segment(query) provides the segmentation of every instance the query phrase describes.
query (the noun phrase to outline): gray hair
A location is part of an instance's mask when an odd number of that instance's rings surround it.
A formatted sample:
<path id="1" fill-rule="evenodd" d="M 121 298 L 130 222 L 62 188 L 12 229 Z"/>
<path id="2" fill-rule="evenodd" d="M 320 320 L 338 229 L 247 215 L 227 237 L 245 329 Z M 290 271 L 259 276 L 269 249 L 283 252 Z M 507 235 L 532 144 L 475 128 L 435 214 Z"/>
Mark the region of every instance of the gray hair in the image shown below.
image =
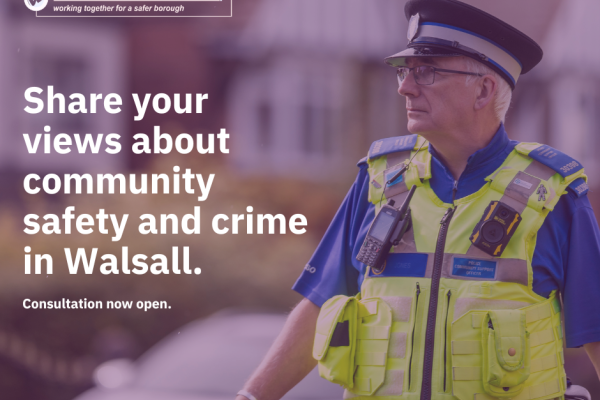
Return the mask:
<path id="1" fill-rule="evenodd" d="M 465 61 L 465 68 L 467 72 L 469 72 L 494 76 L 498 84 L 494 100 L 494 108 L 496 115 L 501 122 L 505 121 L 506 114 L 509 108 L 512 97 L 512 91 L 507 81 L 497 73 L 482 63 L 468 57 L 464 57 Z M 469 85 L 473 84 L 479 77 L 474 76 L 466 76 L 466 84 Z"/>

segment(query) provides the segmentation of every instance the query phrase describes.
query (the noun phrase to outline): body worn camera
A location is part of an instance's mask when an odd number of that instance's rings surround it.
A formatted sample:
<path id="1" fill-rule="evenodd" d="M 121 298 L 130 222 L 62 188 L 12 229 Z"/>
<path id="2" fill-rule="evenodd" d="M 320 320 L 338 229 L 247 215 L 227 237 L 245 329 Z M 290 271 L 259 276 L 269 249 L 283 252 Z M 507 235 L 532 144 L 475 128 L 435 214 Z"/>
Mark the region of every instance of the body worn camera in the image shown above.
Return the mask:
<path id="1" fill-rule="evenodd" d="M 417 186 L 413 186 L 399 210 L 392 206 L 396 203 L 392 200 L 382 207 L 371 225 L 361 248 L 357 256 L 357 260 L 371 267 L 375 272 L 380 271 L 387 258 L 392 245 L 397 245 L 406 231 L 410 228 L 411 220 L 410 208 L 407 208 Z"/>
<path id="2" fill-rule="evenodd" d="M 492 256 L 499 257 L 505 249 L 517 228 L 522 218 L 519 213 L 509 206 L 499 201 L 492 201 L 486 209 L 480 221 L 476 225 L 469 240 L 477 247 Z"/>

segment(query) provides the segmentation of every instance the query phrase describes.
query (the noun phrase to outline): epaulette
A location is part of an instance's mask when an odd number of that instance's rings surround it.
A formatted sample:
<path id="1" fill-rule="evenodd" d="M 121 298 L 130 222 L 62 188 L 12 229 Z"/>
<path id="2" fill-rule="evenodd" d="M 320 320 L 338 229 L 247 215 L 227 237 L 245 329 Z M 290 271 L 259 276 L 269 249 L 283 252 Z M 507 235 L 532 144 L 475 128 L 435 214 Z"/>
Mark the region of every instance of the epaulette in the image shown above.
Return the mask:
<path id="1" fill-rule="evenodd" d="M 568 189 L 578 197 L 581 197 L 587 194 L 589 187 L 585 180 L 583 178 L 579 178 L 575 180 L 568 186 Z"/>
<path id="2" fill-rule="evenodd" d="M 559 174 L 564 178 L 573 174 L 584 168 L 578 161 L 567 155 L 547 145 L 542 145 L 530 143 L 521 143 L 516 146 L 517 151 L 529 157 L 550 168 Z"/>
<path id="3" fill-rule="evenodd" d="M 360 166 L 368 162 L 368 160 L 376 158 L 391 153 L 403 151 L 414 150 L 418 137 L 416 134 L 401 136 L 382 139 L 376 141 L 371 144 L 368 155 L 357 162 L 357 166 Z"/>
<path id="4" fill-rule="evenodd" d="M 368 160 L 388 154 L 402 151 L 413 150 L 417 142 L 418 135 L 412 134 L 413 135 L 400 136 L 382 139 L 373 142 L 369 150 L 368 156 Z"/>

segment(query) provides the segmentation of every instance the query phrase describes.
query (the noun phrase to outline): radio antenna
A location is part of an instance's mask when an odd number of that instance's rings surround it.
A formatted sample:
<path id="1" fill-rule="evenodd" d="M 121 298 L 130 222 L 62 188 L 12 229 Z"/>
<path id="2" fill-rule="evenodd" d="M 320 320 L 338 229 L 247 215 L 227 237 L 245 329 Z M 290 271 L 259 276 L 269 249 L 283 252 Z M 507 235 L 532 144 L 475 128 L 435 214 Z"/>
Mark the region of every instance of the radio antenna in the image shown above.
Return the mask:
<path id="1" fill-rule="evenodd" d="M 386 182 L 386 186 L 395 180 L 403 174 L 409 167 L 411 163 L 414 158 L 422 148 L 426 141 L 424 140 L 420 147 L 418 149 L 415 153 L 410 159 L 408 163 L 393 176 Z"/>
<path id="2" fill-rule="evenodd" d="M 412 157 L 410 158 L 408 163 L 395 174 L 388 180 L 387 180 L 383 189 L 380 201 L 380 205 L 381 204 L 385 190 L 390 183 L 394 181 L 404 173 L 406 172 L 415 156 L 417 155 L 427 141 L 425 139 Z"/>

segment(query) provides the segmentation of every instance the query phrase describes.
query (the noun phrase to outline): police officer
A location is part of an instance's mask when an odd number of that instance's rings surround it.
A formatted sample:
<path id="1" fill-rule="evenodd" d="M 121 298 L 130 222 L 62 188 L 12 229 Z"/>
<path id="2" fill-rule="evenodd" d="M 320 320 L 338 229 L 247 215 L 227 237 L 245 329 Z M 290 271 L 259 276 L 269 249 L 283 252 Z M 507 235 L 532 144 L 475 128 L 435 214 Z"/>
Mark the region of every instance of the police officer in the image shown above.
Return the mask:
<path id="1" fill-rule="evenodd" d="M 457 0 L 409 0 L 404 10 L 409 21 L 407 49 L 386 59 L 387 63 L 397 68 L 400 95 L 405 96 L 410 135 L 376 141 L 360 164 L 355 182 L 294 289 L 305 297 L 290 315 L 282 333 L 236 399 L 278 399 L 315 367 L 317 357 L 321 375 L 346 387 L 345 398 L 420 399 L 545 399 L 561 397 L 567 388 L 562 345 L 585 348 L 597 371 L 600 371 L 600 233 L 588 199 L 586 177 L 579 162 L 549 146 L 511 141 L 506 134 L 503 123 L 518 76 L 531 70 L 542 58 L 542 49 L 527 36 L 491 15 Z M 417 187 L 411 203 L 412 226 L 398 245 L 393 247 L 383 268 L 376 270 L 355 260 L 378 210 L 390 199 L 402 202 L 413 185 Z M 404 167 L 406 172 L 392 182 L 388 179 Z M 564 315 L 566 338 L 560 323 Z"/>

